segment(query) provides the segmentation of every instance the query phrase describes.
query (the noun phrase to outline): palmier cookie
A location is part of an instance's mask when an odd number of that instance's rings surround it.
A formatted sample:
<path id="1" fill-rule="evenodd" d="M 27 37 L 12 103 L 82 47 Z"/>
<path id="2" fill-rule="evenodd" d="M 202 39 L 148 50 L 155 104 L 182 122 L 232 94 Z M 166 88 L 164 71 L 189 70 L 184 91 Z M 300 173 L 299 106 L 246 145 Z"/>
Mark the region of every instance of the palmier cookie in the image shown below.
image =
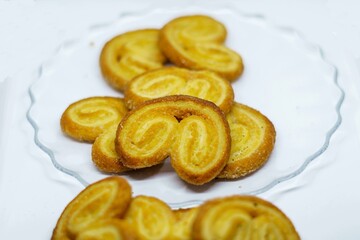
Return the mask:
<path id="1" fill-rule="evenodd" d="M 103 219 L 95 222 L 91 224 L 84 229 L 77 235 L 76 240 L 105 240 L 109 239 L 120 240 L 140 240 L 134 228 L 123 220 L 112 218 L 109 219 Z"/>
<path id="2" fill-rule="evenodd" d="M 234 97 L 234 93 L 230 82 L 214 73 L 210 71 L 197 71 L 174 67 L 165 67 L 160 69 L 147 72 L 133 79 L 129 84 L 125 92 L 125 102 L 128 108 L 132 109 L 143 101 L 170 95 L 180 95 L 178 94 L 194 96 L 213 102 L 222 109 L 225 113 L 229 112 L 233 102 Z"/>
<path id="3" fill-rule="evenodd" d="M 230 150 L 230 134 L 228 124 L 221 110 L 214 104 L 208 101 L 189 96 L 177 95 L 172 95 L 147 101 L 126 115 L 119 125 L 115 142 L 116 150 L 122 157 L 124 165 L 133 168 L 142 168 L 152 166 L 163 162 L 166 157 L 170 155 L 172 165 L 180 178 L 189 183 L 196 185 L 200 185 L 210 181 L 218 175 L 225 165 L 228 159 Z"/>
<path id="4" fill-rule="evenodd" d="M 298 240 L 300 238 L 292 223 L 282 211 L 269 202 L 253 196 L 233 196 L 210 200 L 201 205 L 193 225 L 193 239 L 198 240 L 238 239 L 261 239 Z"/>
<path id="5" fill-rule="evenodd" d="M 234 103 L 230 112 L 226 115 L 231 131 L 231 150 L 230 157 L 227 164 L 218 177 L 219 178 L 233 179 L 245 176 L 258 169 L 267 161 L 273 149 L 276 135 L 275 129 L 271 121 L 265 116 L 258 111 L 245 105 L 237 103 Z"/>
<path id="6" fill-rule="evenodd" d="M 62 240 L 71 239 L 91 224 L 101 219 L 110 218 L 123 217 L 131 200 L 131 188 L 127 181 L 120 177 L 110 177 L 90 185 L 81 192 L 68 204 L 61 215 L 53 232 L 52 240 Z"/>
<path id="7" fill-rule="evenodd" d="M 116 135 L 117 125 L 114 125 L 105 131 L 97 137 L 92 147 L 92 160 L 96 167 L 101 171 L 107 173 L 119 173 L 130 170 L 128 167 L 124 166 L 122 162 L 120 157 L 115 150 L 115 139 Z"/>
<path id="8" fill-rule="evenodd" d="M 128 111 L 124 103 L 123 99 L 112 97 L 92 97 L 80 100 L 70 105 L 64 112 L 61 118 L 60 123 L 62 131 L 69 136 L 79 141 L 94 142 L 97 137 L 105 130 L 114 125 L 118 125 L 122 118 Z"/>
<path id="9" fill-rule="evenodd" d="M 117 36 L 108 41 L 103 48 L 100 57 L 100 65 L 101 71 L 104 77 L 108 82 L 112 86 L 116 89 L 123 91 L 127 83 L 134 77 L 149 70 L 159 68 L 162 66 L 166 59 L 158 47 L 159 30 L 155 29 L 144 29 L 142 30 L 130 31 Z"/>
<path id="10" fill-rule="evenodd" d="M 174 227 L 172 232 L 171 239 L 176 240 L 192 240 L 192 233 L 193 223 L 198 212 L 198 208 L 194 206 L 194 208 L 183 209 L 173 210 L 175 217 L 175 227 Z"/>
<path id="11" fill-rule="evenodd" d="M 153 197 L 143 196 L 138 196 L 133 199 L 125 216 L 124 219 L 127 223 L 135 228 L 140 239 L 155 239 L 159 240 L 166 239 L 172 239 L 169 238 L 174 226 L 175 217 L 172 211 L 169 206 L 162 201 L 158 199 Z"/>
<path id="12" fill-rule="evenodd" d="M 194 15 L 190 16 L 185 16 L 174 19 L 168 23 L 161 29 L 159 45 L 161 49 L 169 60 L 178 66 L 199 70 L 210 70 L 217 73 L 225 78 L 229 80 L 234 80 L 239 77 L 243 70 L 243 61 L 239 54 L 223 45 L 227 33 L 224 25 L 211 17 L 202 15 Z"/>

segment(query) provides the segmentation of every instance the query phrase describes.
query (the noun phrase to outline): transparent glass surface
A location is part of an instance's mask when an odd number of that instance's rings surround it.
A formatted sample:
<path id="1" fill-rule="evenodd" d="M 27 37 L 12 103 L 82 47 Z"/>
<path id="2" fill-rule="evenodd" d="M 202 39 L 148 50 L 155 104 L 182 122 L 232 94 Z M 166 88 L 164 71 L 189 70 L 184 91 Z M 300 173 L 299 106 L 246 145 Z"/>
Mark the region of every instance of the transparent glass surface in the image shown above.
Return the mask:
<path id="1" fill-rule="evenodd" d="M 187 206 L 214 197 L 241 193 L 256 194 L 269 190 L 278 183 L 283 182 L 301 173 L 311 161 L 315 159 L 325 151 L 331 136 L 336 130 L 341 121 L 339 110 L 343 97 L 343 92 L 337 84 L 337 69 L 324 58 L 321 48 L 309 42 L 292 28 L 273 25 L 260 15 L 248 15 L 234 9 L 205 9 L 189 8 L 181 10 L 161 9 L 147 11 L 123 13 L 115 22 L 95 25 L 90 28 L 88 34 L 80 39 L 71 39 L 63 43 L 55 54 L 39 68 L 39 76 L 28 91 L 33 101 L 28 113 L 28 119 L 36 131 L 35 143 L 45 152 L 58 170 L 75 177 L 85 185 L 109 176 L 97 170 L 91 160 L 91 144 L 74 141 L 62 133 L 60 127 L 60 117 L 68 105 L 80 99 L 93 96 L 122 96 L 122 94 L 111 88 L 102 77 L 99 68 L 99 54 L 105 42 L 115 35 L 131 30 L 146 28 L 160 28 L 168 21 L 178 16 L 189 14 L 207 14 L 224 23 L 228 31 L 228 36 L 225 44 L 239 53 L 243 57 L 245 68 L 243 75 L 233 83 L 236 101 L 252 107 L 260 111 L 272 121 L 276 129 L 276 141 L 274 150 L 267 163 L 259 170 L 247 177 L 232 181 L 216 180 L 202 186 L 192 186 L 179 179 L 168 160 L 162 165 L 147 169 L 122 174 L 131 184 L 135 195 L 141 194 L 156 196 L 175 207 Z"/>

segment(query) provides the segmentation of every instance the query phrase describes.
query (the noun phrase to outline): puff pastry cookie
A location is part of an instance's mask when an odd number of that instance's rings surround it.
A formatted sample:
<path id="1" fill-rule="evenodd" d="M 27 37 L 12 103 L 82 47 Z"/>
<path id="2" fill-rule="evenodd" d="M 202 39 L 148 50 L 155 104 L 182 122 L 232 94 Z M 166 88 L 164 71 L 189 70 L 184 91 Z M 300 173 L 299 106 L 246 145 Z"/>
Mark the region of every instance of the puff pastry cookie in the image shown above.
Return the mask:
<path id="1" fill-rule="evenodd" d="M 92 97 L 80 100 L 70 105 L 63 113 L 60 122 L 61 128 L 64 133 L 73 138 L 80 141 L 92 142 L 105 130 L 114 125 L 118 125 L 122 118 L 128 111 L 124 103 L 123 99 L 112 97 Z"/>
<path id="2" fill-rule="evenodd" d="M 200 15 L 194 15 L 190 16 L 185 16 L 174 19 L 167 23 L 161 30 L 160 35 L 159 46 L 169 60 L 178 66 L 199 70 L 210 70 L 217 73 L 225 78 L 229 80 L 235 80 L 243 71 L 243 64 L 241 56 L 223 45 L 223 43 L 227 34 L 225 26 L 216 20 L 208 16 Z"/>
<path id="3" fill-rule="evenodd" d="M 225 113 L 229 112 L 233 102 L 234 94 L 231 84 L 225 79 L 210 71 L 195 71 L 182 68 L 172 67 L 167 67 L 147 72 L 133 79 L 126 88 L 124 99 L 128 108 L 132 109 L 143 101 L 170 95 L 188 95 L 204 99 L 213 102 L 222 109 Z"/>
<path id="4" fill-rule="evenodd" d="M 124 218 L 127 223 L 135 228 L 137 232 L 141 239 L 155 239 L 159 240 L 166 239 L 170 239 L 169 237 L 173 229 L 175 221 L 175 217 L 172 211 L 169 206 L 162 201 L 156 198 L 147 196 L 138 196 L 133 199 L 127 212 Z"/>
<path id="5" fill-rule="evenodd" d="M 112 86 L 116 89 L 123 91 L 127 83 L 134 77 L 151 69 L 160 68 L 166 60 L 158 46 L 159 30 L 155 29 L 141 29 L 143 30 L 130 31 L 117 36 L 108 41 L 103 48 L 100 57 L 100 65 L 101 71 L 104 77 L 108 82 Z"/>
<path id="6" fill-rule="evenodd" d="M 233 107 L 226 117 L 229 123 L 231 135 L 231 150 L 230 157 L 227 164 L 218 177 L 221 178 L 233 179 L 245 176 L 258 169 L 267 161 L 274 147 L 276 135 L 275 129 L 271 121 L 265 116 L 258 111 L 245 105 L 237 103 L 234 103 Z"/>
<path id="7" fill-rule="evenodd" d="M 192 240 L 192 231 L 194 220 L 198 213 L 198 209 L 199 208 L 195 207 L 193 208 L 183 209 L 173 210 L 175 217 L 176 221 L 175 222 L 175 227 L 174 227 L 172 232 L 171 239 L 176 240 Z"/>
<path id="8" fill-rule="evenodd" d="M 231 239 L 273 239 L 296 240 L 301 239 L 292 223 L 284 213 L 271 203 L 254 196 L 243 196 L 239 195 L 209 200 L 195 208 L 173 210 L 163 201 L 154 197 L 146 196 L 138 196 L 131 199 L 131 190 L 126 180 L 118 177 L 109 177 L 89 186 L 70 202 L 61 215 L 52 236 L 52 240 L 68 240 L 72 239 L 83 240 L 123 239 L 128 240 L 133 239 L 150 240 L 154 239 L 159 240 L 164 239 L 179 240 L 202 239 L 206 240 Z"/>
<path id="9" fill-rule="evenodd" d="M 76 197 L 68 204 L 61 215 L 53 232 L 52 240 L 65 240 L 74 238 L 79 233 L 98 220 L 105 218 L 110 218 L 121 217 L 124 215 L 131 200 L 131 187 L 125 179 L 118 177 L 110 177 L 88 186 Z"/>
<path id="10" fill-rule="evenodd" d="M 117 240 L 140 240 L 137 233 L 133 227 L 123 220 L 109 218 L 111 219 L 103 219 L 95 222 L 91 224 L 84 229 L 77 235 L 76 240 L 112 240 L 110 239 Z"/>
<path id="11" fill-rule="evenodd" d="M 230 147 L 230 133 L 228 124 L 221 110 L 214 104 L 208 101 L 189 96 L 175 95 L 155 99 L 147 101 L 126 115 L 119 125 L 115 142 L 116 150 L 122 157 L 123 164 L 128 167 L 133 168 L 142 168 L 152 166 L 163 162 L 167 156 L 171 155 L 171 164 L 181 179 L 191 184 L 200 185 L 210 181 L 218 175 L 225 165 L 229 157 Z"/>
<path id="12" fill-rule="evenodd" d="M 210 200 L 199 207 L 199 212 L 195 219 L 193 227 L 193 239 L 198 240 L 238 239 L 265 239 L 288 240 L 299 240 L 300 238 L 292 223 L 282 211 L 269 202 L 253 196 L 234 196 Z"/>
<path id="13" fill-rule="evenodd" d="M 114 125 L 108 129 L 98 136 L 92 146 L 92 160 L 96 167 L 101 171 L 107 173 L 119 173 L 130 170 L 128 167 L 124 166 L 122 162 L 120 157 L 115 150 L 115 139 L 116 135 L 117 125 Z"/>

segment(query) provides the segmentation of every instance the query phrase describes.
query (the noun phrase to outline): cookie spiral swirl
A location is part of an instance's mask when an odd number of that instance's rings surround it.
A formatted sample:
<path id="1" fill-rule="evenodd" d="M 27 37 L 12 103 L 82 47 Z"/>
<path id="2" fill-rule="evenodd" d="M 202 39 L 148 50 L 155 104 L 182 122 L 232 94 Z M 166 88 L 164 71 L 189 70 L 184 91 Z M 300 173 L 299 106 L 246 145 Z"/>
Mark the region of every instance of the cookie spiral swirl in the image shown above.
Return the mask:
<path id="1" fill-rule="evenodd" d="M 149 70 L 159 68 L 162 66 L 166 59 L 160 50 L 158 46 L 159 30 L 155 29 L 141 29 L 143 30 L 130 31 L 117 36 L 108 41 L 103 48 L 100 57 L 100 65 L 101 71 L 104 77 L 108 82 L 112 86 L 116 89 L 122 91 L 124 90 L 127 83 L 134 77 Z"/>
<path id="2" fill-rule="evenodd" d="M 230 145 L 230 134 L 228 124 L 221 110 L 213 103 L 195 97 L 179 95 L 174 95 L 155 99 L 147 101 L 126 115 L 119 125 L 115 142 L 116 150 L 122 157 L 123 164 L 128 167 L 133 168 L 142 168 L 152 166 L 160 163 L 164 161 L 166 157 L 170 155 L 172 166 L 180 177 L 191 184 L 200 185 L 210 181 L 218 175 L 225 165 L 229 157 Z"/>
<path id="3" fill-rule="evenodd" d="M 138 196 L 133 199 L 125 216 L 124 220 L 135 228 L 137 232 L 141 239 L 156 239 L 160 240 L 165 239 L 171 239 L 169 237 L 173 229 L 175 221 L 175 217 L 172 211 L 169 206 L 162 201 L 156 198 L 147 196 Z"/>
<path id="4" fill-rule="evenodd" d="M 235 102 L 232 107 L 230 112 L 226 115 L 231 131 L 231 150 L 229 159 L 227 164 L 218 177 L 219 178 L 235 179 L 238 178 L 243 177 L 255 171 L 265 164 L 274 148 L 276 133 L 273 123 L 264 115 L 260 112 L 248 106 Z"/>
<path id="5" fill-rule="evenodd" d="M 204 70 L 202 71 L 197 71 L 174 67 L 167 67 L 150 71 L 135 78 L 130 82 L 126 90 L 124 99 L 128 108 L 132 109 L 144 101 L 160 97 L 171 95 L 188 95 L 204 99 L 213 102 L 222 109 L 225 113 L 229 112 L 233 102 L 234 94 L 231 84 L 225 79 L 212 72 Z"/>
<path id="6" fill-rule="evenodd" d="M 225 26 L 216 20 L 208 16 L 200 15 L 193 15 L 191 16 L 185 16 L 174 19 L 169 22 L 161 29 L 160 36 L 160 42 L 159 46 L 164 53 L 170 60 L 172 62 L 178 66 L 198 70 L 210 70 L 217 73 L 225 78 L 229 80 L 234 80 L 243 72 L 243 64 L 242 59 L 239 54 L 223 45 L 225 39 L 227 34 Z"/>
<path id="7" fill-rule="evenodd" d="M 92 97 L 80 100 L 70 105 L 63 113 L 60 122 L 61 128 L 64 133 L 73 138 L 80 141 L 92 142 L 106 129 L 118 124 L 122 118 L 128 111 L 122 99 L 113 97 Z"/>
<path id="8" fill-rule="evenodd" d="M 232 196 L 228 197 L 210 200 L 199 207 L 199 212 L 195 219 L 193 227 L 193 239 L 198 240 L 238 239 L 269 240 L 271 239 L 284 240 L 299 240 L 300 238 L 292 223 L 282 211 L 269 202 L 253 196 Z"/>
<path id="9" fill-rule="evenodd" d="M 131 200 L 131 187 L 125 179 L 118 177 L 110 177 L 90 185 L 86 188 L 67 205 L 60 217 L 55 228 L 52 236 L 52 240 L 61 240 L 72 239 L 79 233 L 88 227 L 88 226 L 97 221 L 104 218 L 110 218 L 121 217 L 124 215 Z"/>

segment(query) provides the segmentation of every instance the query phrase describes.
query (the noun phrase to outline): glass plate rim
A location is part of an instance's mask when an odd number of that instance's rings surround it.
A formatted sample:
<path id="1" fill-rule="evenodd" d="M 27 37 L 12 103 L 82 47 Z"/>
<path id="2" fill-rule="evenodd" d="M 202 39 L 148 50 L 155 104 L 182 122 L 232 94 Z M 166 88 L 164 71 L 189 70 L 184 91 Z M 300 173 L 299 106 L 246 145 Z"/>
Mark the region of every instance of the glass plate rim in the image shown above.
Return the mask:
<path id="1" fill-rule="evenodd" d="M 240 10 L 235 6 L 207 6 L 193 5 L 180 10 L 175 6 L 171 6 L 154 8 L 152 7 L 147 8 L 121 12 L 116 19 L 110 22 L 95 24 L 88 27 L 88 31 L 85 35 L 89 34 L 100 27 L 110 25 L 127 17 L 134 17 L 139 15 L 159 12 L 164 11 L 172 11 L 176 12 L 183 11 L 213 12 L 224 11 L 230 11 L 241 17 L 253 19 L 260 21 L 278 30 L 282 34 L 295 36 L 301 42 L 309 48 L 314 49 L 314 53 L 323 63 L 331 68 L 332 72 L 331 78 L 334 85 L 340 93 L 335 106 L 336 120 L 332 126 L 326 133 L 325 138 L 321 147 L 307 157 L 300 167 L 289 173 L 277 178 L 256 190 L 244 194 L 257 195 L 266 192 L 281 183 L 296 177 L 306 169 L 308 165 L 324 153 L 327 149 L 332 137 L 342 123 L 341 108 L 346 94 L 344 90 L 338 82 L 338 69 L 326 56 L 325 52 L 321 46 L 310 41 L 303 35 L 293 27 L 273 24 L 265 15 L 257 13 L 246 13 Z M 90 184 L 80 176 L 77 172 L 64 167 L 56 160 L 54 153 L 51 148 L 47 147 L 39 138 L 39 127 L 31 112 L 36 103 L 36 99 L 33 88 L 42 77 L 47 63 L 57 56 L 66 47 L 82 39 L 74 38 L 65 41 L 59 45 L 49 59 L 43 61 L 37 69 L 37 75 L 28 88 L 28 96 L 30 99 L 30 104 L 26 112 L 26 118 L 34 131 L 33 140 L 36 146 L 48 156 L 52 163 L 55 169 L 74 178 L 85 187 Z M 190 200 L 188 201 L 173 203 L 168 203 L 172 208 L 187 207 L 201 204 L 204 200 Z"/>

